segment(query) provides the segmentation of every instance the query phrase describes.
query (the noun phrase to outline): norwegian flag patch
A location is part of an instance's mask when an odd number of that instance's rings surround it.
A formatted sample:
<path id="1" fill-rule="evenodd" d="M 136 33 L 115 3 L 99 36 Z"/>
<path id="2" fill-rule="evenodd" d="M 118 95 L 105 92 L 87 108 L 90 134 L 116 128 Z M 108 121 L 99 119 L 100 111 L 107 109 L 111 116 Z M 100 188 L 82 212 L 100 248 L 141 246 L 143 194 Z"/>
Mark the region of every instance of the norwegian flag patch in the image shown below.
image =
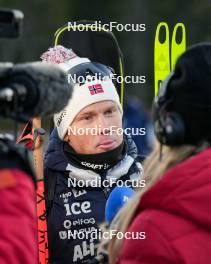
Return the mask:
<path id="1" fill-rule="evenodd" d="M 95 85 L 88 86 L 88 88 L 90 92 L 91 96 L 92 95 L 99 93 L 104 93 L 104 91 L 101 84 L 93 84 Z"/>

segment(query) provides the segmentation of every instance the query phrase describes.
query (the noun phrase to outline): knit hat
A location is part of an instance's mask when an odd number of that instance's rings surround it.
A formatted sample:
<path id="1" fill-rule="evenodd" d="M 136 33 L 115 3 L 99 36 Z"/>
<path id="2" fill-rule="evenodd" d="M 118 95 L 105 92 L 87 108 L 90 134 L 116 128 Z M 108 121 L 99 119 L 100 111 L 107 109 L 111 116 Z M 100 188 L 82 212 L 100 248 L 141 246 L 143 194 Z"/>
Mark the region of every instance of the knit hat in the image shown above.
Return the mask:
<path id="1" fill-rule="evenodd" d="M 116 102 L 121 114 L 123 113 L 122 107 L 119 98 L 119 96 L 116 90 L 115 86 L 110 78 L 90 78 L 90 81 L 87 77 L 86 80 L 83 84 L 77 82 L 73 83 L 73 89 L 72 96 L 69 101 L 65 108 L 61 112 L 54 114 L 54 123 L 57 128 L 60 139 L 63 140 L 68 130 L 68 128 L 71 124 L 76 116 L 82 109 L 91 104 L 99 102 L 106 100 L 110 100 Z M 74 69 L 80 69 L 79 65 L 88 65 L 88 63 L 92 64 L 89 59 L 85 58 L 81 58 L 76 55 L 72 50 L 64 48 L 64 47 L 59 45 L 53 48 L 51 48 L 41 56 L 41 59 L 46 62 L 55 63 L 65 71 L 68 73 Z"/>
<path id="2" fill-rule="evenodd" d="M 195 144 L 201 140 L 207 140 L 211 142 L 211 44 L 201 43 L 190 48 L 179 57 L 175 66 L 174 74 L 168 85 L 168 92 L 167 97 L 172 99 L 166 111 L 179 113 L 185 124 L 185 143 L 190 144 Z"/>

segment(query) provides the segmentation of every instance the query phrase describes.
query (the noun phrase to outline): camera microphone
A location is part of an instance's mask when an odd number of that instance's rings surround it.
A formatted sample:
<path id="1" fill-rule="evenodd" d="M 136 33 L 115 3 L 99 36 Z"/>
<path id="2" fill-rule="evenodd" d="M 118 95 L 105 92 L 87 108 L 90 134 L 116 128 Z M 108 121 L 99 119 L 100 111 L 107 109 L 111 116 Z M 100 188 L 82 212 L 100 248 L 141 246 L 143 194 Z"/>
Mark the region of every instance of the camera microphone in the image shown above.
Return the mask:
<path id="1" fill-rule="evenodd" d="M 67 74 L 56 65 L 42 62 L 35 62 L 31 63 L 16 64 L 15 66 L 10 65 L 6 67 L 0 67 L 0 80 L 1 84 L 0 89 L 0 115 L 2 116 L 11 117 L 20 121 L 25 121 L 28 119 L 35 117 L 41 117 L 59 112 L 65 107 L 72 94 L 72 86 L 68 83 Z"/>

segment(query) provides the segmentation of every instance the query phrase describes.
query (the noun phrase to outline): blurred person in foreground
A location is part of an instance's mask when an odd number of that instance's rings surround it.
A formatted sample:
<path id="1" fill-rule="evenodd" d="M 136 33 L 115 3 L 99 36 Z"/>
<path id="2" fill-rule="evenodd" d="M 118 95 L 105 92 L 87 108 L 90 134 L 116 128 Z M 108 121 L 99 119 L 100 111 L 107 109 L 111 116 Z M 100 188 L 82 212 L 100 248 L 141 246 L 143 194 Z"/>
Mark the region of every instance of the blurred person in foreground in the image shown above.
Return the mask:
<path id="1" fill-rule="evenodd" d="M 137 263 L 142 264 L 177 264 L 209 264 L 211 260 L 211 201 L 211 150 L 210 146 L 211 136 L 211 44 L 199 44 L 189 49 L 178 58 L 174 72 L 169 75 L 160 88 L 159 94 L 154 103 L 154 117 L 155 131 L 158 141 L 157 146 L 146 161 L 144 166 L 146 183 L 146 188 L 141 190 L 121 211 L 116 217 L 112 224 L 118 231 L 136 233 L 145 232 L 145 239 L 127 239 L 119 240 L 114 237 L 109 243 L 109 253 L 110 263 L 127 264 Z"/>
<path id="2" fill-rule="evenodd" d="M 38 264 L 38 233 L 37 228 L 36 205 L 36 189 L 35 178 L 28 161 L 25 160 L 24 156 L 20 154 L 14 145 L 14 141 L 4 139 L 4 141 L 1 134 L 0 137 L 0 195 L 1 199 L 0 208 L 0 263 L 3 264 L 9 263 L 16 264 L 26 264 L 30 263 L 34 264 Z"/>

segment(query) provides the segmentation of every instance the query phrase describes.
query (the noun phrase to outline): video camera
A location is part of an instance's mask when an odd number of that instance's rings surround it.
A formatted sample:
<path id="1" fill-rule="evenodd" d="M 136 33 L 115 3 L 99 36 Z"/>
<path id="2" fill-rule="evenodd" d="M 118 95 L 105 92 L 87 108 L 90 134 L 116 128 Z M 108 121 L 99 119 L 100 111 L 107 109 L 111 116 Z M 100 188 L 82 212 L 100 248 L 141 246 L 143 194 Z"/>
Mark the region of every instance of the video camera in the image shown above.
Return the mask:
<path id="1" fill-rule="evenodd" d="M 14 64 L 10 62 L 6 63 L 0 63 L 0 125 L 4 124 L 6 118 L 12 120 L 15 124 L 14 135 L 0 133 L 0 193 L 2 202 L 0 206 L 1 215 L 0 216 L 2 237 L 1 243 L 9 246 L 8 252 L 11 252 L 11 261 L 6 257 L 5 262 L 13 262 L 17 258 L 15 262 L 24 264 L 29 263 L 37 263 L 38 259 L 38 255 L 37 244 L 39 244 L 39 261 L 41 258 L 41 253 L 47 260 L 47 257 L 40 248 L 40 237 L 43 241 L 43 235 L 46 231 L 45 221 L 39 226 L 39 220 L 44 218 L 44 213 L 36 216 L 37 213 L 35 200 L 36 196 L 35 189 L 35 184 L 37 187 L 37 207 L 44 199 L 40 194 L 43 190 L 40 186 L 41 181 L 35 179 L 28 150 L 24 147 L 16 144 L 17 136 L 17 126 L 19 122 L 28 122 L 28 124 L 32 124 L 31 120 L 38 117 L 42 117 L 59 112 L 64 108 L 72 94 L 71 84 L 68 84 L 68 79 L 65 72 L 57 66 L 42 62 L 37 62 Z M 17 38 L 21 34 L 24 15 L 21 11 L 17 10 L 0 9 L 0 38 Z M 39 134 L 43 134 L 42 129 L 35 129 L 32 136 L 33 142 L 35 142 L 39 130 Z"/>
<path id="2" fill-rule="evenodd" d="M 71 95 L 71 88 L 67 81 L 67 75 L 57 66 L 41 62 L 23 63 L 14 65 L 12 62 L 0 63 L 0 118 L 8 118 L 20 122 L 27 122 L 34 117 L 41 117 L 61 111 L 68 101 Z M 19 37 L 22 31 L 22 27 L 24 15 L 21 11 L 16 10 L 0 9 L 0 38 L 15 38 Z M 12 140 L 6 139 L 1 134 L 0 141 L 4 141 L 4 144 L 7 144 Z M 0 149 L 0 156 L 2 153 L 2 149 Z"/>

